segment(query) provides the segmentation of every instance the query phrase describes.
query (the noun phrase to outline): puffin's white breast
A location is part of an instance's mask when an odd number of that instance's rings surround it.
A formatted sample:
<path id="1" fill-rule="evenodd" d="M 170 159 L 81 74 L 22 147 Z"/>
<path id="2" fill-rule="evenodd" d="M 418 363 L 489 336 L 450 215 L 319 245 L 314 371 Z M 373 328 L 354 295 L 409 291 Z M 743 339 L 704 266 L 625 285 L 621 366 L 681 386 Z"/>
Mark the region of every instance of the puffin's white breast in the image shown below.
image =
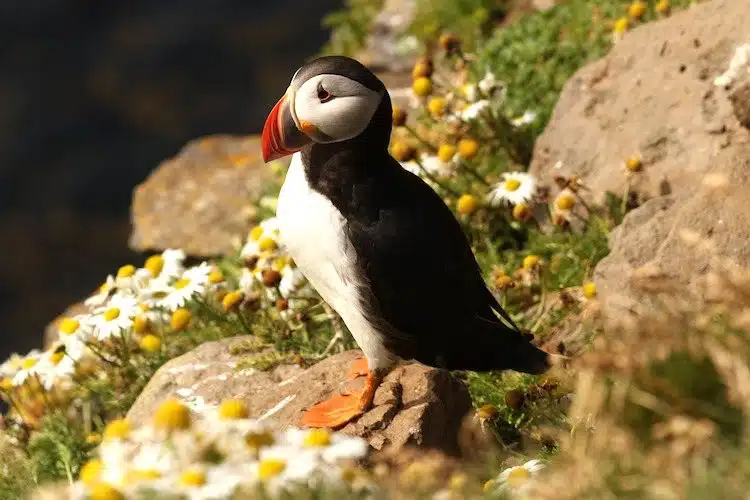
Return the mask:
<path id="1" fill-rule="evenodd" d="M 281 238 L 298 267 L 326 302 L 340 315 L 367 358 L 371 369 L 388 367 L 394 360 L 392 355 L 384 348 L 381 334 L 374 329 L 361 311 L 358 287 L 360 274 L 356 268 L 355 252 L 345 230 L 346 220 L 336 207 L 324 196 L 310 187 L 307 181 L 300 153 L 295 153 L 293 157 L 278 199 L 277 212 Z"/>

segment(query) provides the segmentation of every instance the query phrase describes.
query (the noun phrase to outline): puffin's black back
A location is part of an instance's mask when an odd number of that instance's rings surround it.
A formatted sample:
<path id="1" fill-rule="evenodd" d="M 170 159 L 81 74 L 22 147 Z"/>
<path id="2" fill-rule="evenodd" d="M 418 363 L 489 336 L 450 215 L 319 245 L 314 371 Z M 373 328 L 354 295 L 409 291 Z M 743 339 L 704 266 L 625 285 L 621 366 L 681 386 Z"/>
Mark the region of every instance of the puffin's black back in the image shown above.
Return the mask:
<path id="1" fill-rule="evenodd" d="M 359 136 L 343 142 L 311 145 L 301 151 L 308 183 L 316 190 L 328 198 L 345 217 L 347 235 L 356 253 L 362 300 L 360 305 L 366 316 L 384 335 L 387 348 L 404 359 L 415 359 L 426 364 L 450 369 L 487 370 L 511 369 L 538 374 L 548 369 L 548 355 L 529 342 L 528 337 L 500 321 L 495 312 L 506 315 L 486 286 L 462 228 L 442 199 L 421 179 L 402 168 L 387 152 L 391 129 L 391 101 L 382 83 L 360 64 L 344 63 L 338 58 L 324 58 L 314 70 L 317 74 L 324 65 L 327 71 L 353 71 L 343 75 L 371 86 L 373 77 L 383 89 L 383 99 L 366 130 Z"/>

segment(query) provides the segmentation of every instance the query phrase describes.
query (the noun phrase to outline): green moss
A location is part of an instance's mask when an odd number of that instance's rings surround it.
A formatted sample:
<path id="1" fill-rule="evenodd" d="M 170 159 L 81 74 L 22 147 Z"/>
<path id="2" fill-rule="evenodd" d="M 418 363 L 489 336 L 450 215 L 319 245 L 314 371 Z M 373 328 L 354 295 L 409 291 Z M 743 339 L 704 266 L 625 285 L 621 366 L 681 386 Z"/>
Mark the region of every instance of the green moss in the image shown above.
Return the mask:
<path id="1" fill-rule="evenodd" d="M 418 0 L 415 18 L 409 31 L 422 40 L 430 40 L 437 39 L 441 33 L 445 31 L 453 33 L 460 37 L 466 49 L 472 50 L 487 36 L 491 33 L 493 26 L 498 19 L 502 18 L 507 11 L 511 0 Z"/>

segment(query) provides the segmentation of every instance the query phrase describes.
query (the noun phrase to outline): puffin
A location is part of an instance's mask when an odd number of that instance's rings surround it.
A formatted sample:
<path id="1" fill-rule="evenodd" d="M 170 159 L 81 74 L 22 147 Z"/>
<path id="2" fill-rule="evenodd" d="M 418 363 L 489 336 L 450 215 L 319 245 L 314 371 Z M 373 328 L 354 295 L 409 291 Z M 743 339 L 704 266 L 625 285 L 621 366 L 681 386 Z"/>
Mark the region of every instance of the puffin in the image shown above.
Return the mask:
<path id="1" fill-rule="evenodd" d="M 416 361 L 429 366 L 451 370 L 489 371 L 510 370 L 539 375 L 550 367 L 550 356 L 532 343 L 533 336 L 519 330 L 486 285 L 463 228 L 438 194 L 417 176 L 404 169 L 388 151 L 392 125 L 392 104 L 385 86 L 364 64 L 344 56 L 323 56 L 298 68 L 285 92 L 268 114 L 261 136 L 262 156 L 265 163 L 293 154 L 278 198 L 277 215 L 281 240 L 300 270 L 321 296 L 341 318 L 363 353 L 341 379 L 349 386 L 306 410 L 301 422 L 304 427 L 337 429 L 369 411 L 379 382 L 401 361 Z"/>

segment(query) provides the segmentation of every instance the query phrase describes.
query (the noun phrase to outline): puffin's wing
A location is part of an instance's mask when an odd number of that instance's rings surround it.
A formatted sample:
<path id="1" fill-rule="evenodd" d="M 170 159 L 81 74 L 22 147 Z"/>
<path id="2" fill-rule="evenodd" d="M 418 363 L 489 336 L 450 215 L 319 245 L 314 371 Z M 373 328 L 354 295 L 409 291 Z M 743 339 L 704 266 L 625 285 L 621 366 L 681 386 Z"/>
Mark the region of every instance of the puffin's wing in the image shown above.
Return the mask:
<path id="1" fill-rule="evenodd" d="M 472 368 L 472 366 L 450 366 L 451 351 L 465 345 L 469 348 L 501 349 L 519 341 L 528 344 L 528 339 L 500 321 L 493 309 L 510 320 L 487 288 L 463 230 L 453 214 L 435 192 L 420 179 L 398 166 L 370 184 L 355 187 L 355 197 L 360 199 L 364 207 L 378 208 L 349 219 L 348 235 L 357 253 L 358 267 L 363 274 L 362 306 L 370 320 L 374 322 L 384 334 L 387 346 L 400 356 L 452 368 Z M 482 369 L 493 361 L 467 359 L 463 352 L 460 365 L 476 365 L 475 369 Z M 498 360 L 496 368 L 510 367 Z"/>

